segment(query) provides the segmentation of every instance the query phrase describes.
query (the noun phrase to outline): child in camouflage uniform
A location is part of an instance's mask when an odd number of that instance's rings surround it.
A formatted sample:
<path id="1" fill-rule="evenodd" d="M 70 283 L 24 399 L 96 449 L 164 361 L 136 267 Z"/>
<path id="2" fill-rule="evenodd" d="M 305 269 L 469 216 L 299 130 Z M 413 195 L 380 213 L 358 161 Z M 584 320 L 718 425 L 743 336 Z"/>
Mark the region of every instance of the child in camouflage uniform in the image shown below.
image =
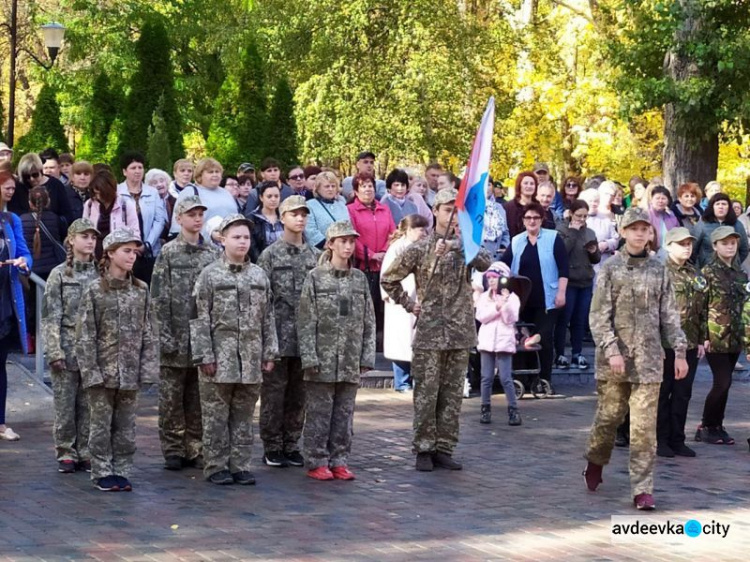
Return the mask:
<path id="1" fill-rule="evenodd" d="M 662 362 L 654 359 L 662 356 L 662 340 L 675 352 L 675 379 L 680 380 L 687 375 L 688 367 L 685 359 L 686 343 L 669 278 L 665 268 L 656 258 L 650 256 L 646 248 L 650 227 L 649 213 L 642 208 L 630 208 L 624 213 L 620 231 L 626 243 L 619 253 L 608 260 L 600 269 L 590 312 L 590 326 L 596 346 L 596 371 L 598 402 L 585 456 L 589 462 L 583 474 L 589 491 L 595 491 L 601 482 L 602 469 L 610 460 L 617 426 L 621 423 L 629 405 L 631 418 L 629 471 L 634 505 L 639 510 L 655 510 L 653 495 L 653 472 L 656 444 L 656 421 L 660 384 L 663 376 Z"/>
<path id="2" fill-rule="evenodd" d="M 304 422 L 304 382 L 297 335 L 297 310 L 303 285 L 308 272 L 316 266 L 319 251 L 304 241 L 303 234 L 307 223 L 309 211 L 304 196 L 294 195 L 284 200 L 280 207 L 280 217 L 284 227 L 283 237 L 266 248 L 259 257 L 257 265 L 264 269 L 271 283 L 279 349 L 279 358 L 272 373 L 264 373 L 261 394 L 260 434 L 264 444 L 264 462 L 270 466 L 283 467 L 289 465 L 302 467 L 305 461 L 299 451 L 299 444 Z"/>
<path id="3" fill-rule="evenodd" d="M 351 260 L 358 235 L 349 221 L 338 221 L 330 225 L 326 233 L 326 250 L 318 266 L 309 273 L 302 290 L 298 314 L 298 331 L 302 366 L 306 385 L 306 414 L 304 428 L 304 455 L 309 477 L 318 480 L 354 480 L 354 475 L 348 468 L 348 456 L 350 452 L 355 401 L 361 374 L 373 368 L 375 361 L 375 318 L 373 305 L 366 277 L 361 271 L 351 267 Z"/>
<path id="4" fill-rule="evenodd" d="M 686 378 L 676 381 L 674 368 L 675 352 L 664 342 L 664 351 L 665 355 L 663 377 L 660 389 L 657 422 L 657 456 L 670 458 L 675 456 L 694 457 L 696 453 L 685 445 L 685 423 L 694 380 L 699 360 L 704 354 L 706 297 L 707 286 L 705 278 L 687 261 L 690 257 L 695 239 L 685 227 L 678 227 L 669 231 L 665 238 L 665 247 L 668 254 L 666 261 L 666 268 L 674 291 L 677 308 L 680 313 L 681 325 L 687 340 L 686 358 L 688 365 L 688 373 Z"/>
<path id="5" fill-rule="evenodd" d="M 237 484 L 246 485 L 256 484 L 250 469 L 253 437 L 252 422 L 255 406 L 259 396 L 263 373 L 272 372 L 278 353 L 278 345 L 270 285 L 264 270 L 249 261 L 251 222 L 240 214 L 231 214 L 223 219 L 217 230 L 225 249 L 222 256 L 204 269 L 199 276 L 194 289 L 195 307 L 190 324 L 190 339 L 193 361 L 200 369 L 199 381 L 203 431 L 204 474 L 209 482 L 219 485 Z"/>
<path id="6" fill-rule="evenodd" d="M 711 239 L 714 249 L 713 259 L 701 270 L 708 283 L 707 306 L 707 336 L 704 344 L 707 361 L 713 374 L 713 385 L 705 400 L 702 422 L 696 433 L 695 440 L 713 444 L 735 444 L 734 439 L 728 434 L 723 425 L 725 410 L 734 367 L 743 349 L 750 352 L 750 304 L 748 279 L 736 260 L 740 236 L 732 226 L 720 226 L 711 233 Z"/>
<path id="7" fill-rule="evenodd" d="M 101 279 L 90 284 L 83 295 L 76 330 L 76 353 L 84 387 L 88 389 L 90 412 L 90 430 L 89 445 L 92 469 L 91 477 L 97 488 L 103 491 L 129 491 L 133 488 L 128 478 L 132 469 L 135 450 L 136 416 L 138 391 L 143 384 L 152 384 L 158 382 L 158 342 L 152 330 L 149 291 L 147 285 L 133 276 L 132 272 L 142 241 L 133 231 L 123 228 L 110 233 L 103 241 L 103 257 L 100 263 Z"/>
<path id="8" fill-rule="evenodd" d="M 59 473 L 74 473 L 76 469 L 91 472 L 88 444 L 89 438 L 89 409 L 87 392 L 83 385 L 75 351 L 75 326 L 82 294 L 89 283 L 99 276 L 94 256 L 99 231 L 88 219 L 78 219 L 71 224 L 65 241 L 67 252 L 66 261 L 53 269 L 47 280 L 43 302 L 42 321 L 46 358 L 51 370 L 51 377 L 54 395 L 55 417 L 53 432 Z"/>
<path id="9" fill-rule="evenodd" d="M 155 264 L 151 287 L 155 314 L 159 327 L 161 367 L 159 406 L 159 433 L 166 470 L 180 470 L 185 466 L 202 467 L 202 430 L 197 368 L 193 364 L 190 353 L 189 326 L 191 303 L 187 302 L 191 297 L 197 278 L 203 268 L 215 261 L 219 253 L 213 244 L 205 240 L 201 234 L 205 207 L 198 196 L 191 195 L 179 201 L 174 210 L 174 217 L 181 230 L 176 239 L 166 244 L 162 249 Z"/>

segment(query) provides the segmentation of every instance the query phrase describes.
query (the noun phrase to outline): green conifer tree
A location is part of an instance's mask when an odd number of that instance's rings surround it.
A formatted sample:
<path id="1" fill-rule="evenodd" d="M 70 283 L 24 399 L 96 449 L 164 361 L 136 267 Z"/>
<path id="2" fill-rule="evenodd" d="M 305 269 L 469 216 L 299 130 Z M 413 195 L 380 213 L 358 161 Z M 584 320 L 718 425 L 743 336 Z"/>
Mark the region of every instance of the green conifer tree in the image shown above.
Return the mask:
<path id="1" fill-rule="evenodd" d="M 298 162 L 297 136 L 294 108 L 294 94 L 287 79 L 283 76 L 277 83 L 268 125 L 268 139 L 267 154 L 281 161 L 284 165 L 289 166 Z"/>
<path id="2" fill-rule="evenodd" d="M 14 144 L 14 156 L 18 158 L 27 152 L 38 152 L 50 147 L 60 152 L 68 152 L 69 148 L 66 134 L 61 121 L 60 107 L 56 97 L 57 91 L 52 85 L 45 83 L 37 98 L 32 117 L 31 127 L 27 133 Z"/>
<path id="3" fill-rule="evenodd" d="M 149 130 L 147 157 L 148 166 L 152 168 L 156 168 L 170 172 L 173 164 L 170 153 L 170 146 L 166 123 L 162 115 L 162 99 L 153 115 L 152 124 Z"/>

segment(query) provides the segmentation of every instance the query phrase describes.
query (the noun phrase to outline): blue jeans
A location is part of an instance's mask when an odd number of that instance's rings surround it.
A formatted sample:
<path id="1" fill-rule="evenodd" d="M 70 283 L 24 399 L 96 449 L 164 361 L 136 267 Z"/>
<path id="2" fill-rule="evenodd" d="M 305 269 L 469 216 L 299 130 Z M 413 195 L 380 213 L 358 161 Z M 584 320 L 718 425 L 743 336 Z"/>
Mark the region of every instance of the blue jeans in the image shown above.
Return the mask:
<path id="1" fill-rule="evenodd" d="M 566 292 L 566 305 L 555 328 L 555 341 L 556 355 L 564 355 L 566 330 L 569 325 L 572 353 L 573 358 L 579 356 L 582 351 L 583 339 L 592 298 L 593 286 L 580 288 L 568 286 Z"/>
<path id="2" fill-rule="evenodd" d="M 406 390 L 412 388 L 411 371 L 411 362 L 398 362 L 394 361 L 392 365 L 394 376 L 394 390 Z"/>
<path id="3" fill-rule="evenodd" d="M 499 377 L 505 393 L 508 406 L 513 408 L 517 407 L 517 401 L 515 393 L 515 389 L 512 377 L 512 354 L 497 352 L 499 353 L 480 351 L 481 361 L 481 405 L 490 405 L 493 385 L 495 376 L 495 369 L 497 368 Z"/>

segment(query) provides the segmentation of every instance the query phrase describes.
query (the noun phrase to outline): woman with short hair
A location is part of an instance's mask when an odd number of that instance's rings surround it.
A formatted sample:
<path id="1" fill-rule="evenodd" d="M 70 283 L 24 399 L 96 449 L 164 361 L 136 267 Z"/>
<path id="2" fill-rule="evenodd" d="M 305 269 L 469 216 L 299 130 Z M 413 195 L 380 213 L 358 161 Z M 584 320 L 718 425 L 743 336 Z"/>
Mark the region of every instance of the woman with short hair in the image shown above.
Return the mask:
<path id="1" fill-rule="evenodd" d="M 75 219 L 64 184 L 59 180 L 43 173 L 43 165 L 40 157 L 34 153 L 29 153 L 21 157 L 16 170 L 17 175 L 20 180 L 17 184 L 15 192 L 11 200 L 7 202 L 7 210 L 20 216 L 30 211 L 29 202 L 29 191 L 35 187 L 43 186 L 48 191 L 50 199 L 49 210 L 65 220 L 67 224 L 71 224 Z"/>
<path id="2" fill-rule="evenodd" d="M 714 249 L 711 239 L 711 235 L 718 227 L 726 225 L 734 228 L 739 236 L 739 245 L 737 256 L 741 265 L 750 254 L 747 235 L 743 226 L 737 219 L 728 195 L 721 193 L 717 193 L 712 196 L 702 217 L 696 226 L 694 233 L 696 239 L 694 242 L 693 259 L 700 269 L 712 261 Z"/>
<path id="3" fill-rule="evenodd" d="M 305 231 L 305 236 L 308 243 L 320 249 L 324 247 L 326 240 L 325 234 L 328 227 L 335 222 L 350 219 L 347 207 L 343 199 L 339 197 L 339 181 L 336 175 L 328 171 L 322 171 L 316 175 L 315 186 L 315 198 L 307 202 L 310 213 L 308 222 Z"/>
<path id="4" fill-rule="evenodd" d="M 696 226 L 701 217 L 702 211 L 698 204 L 701 199 L 702 195 L 699 184 L 692 182 L 688 182 L 680 185 L 676 193 L 677 198 L 671 208 L 680 225 L 688 229 L 693 234 Z"/>

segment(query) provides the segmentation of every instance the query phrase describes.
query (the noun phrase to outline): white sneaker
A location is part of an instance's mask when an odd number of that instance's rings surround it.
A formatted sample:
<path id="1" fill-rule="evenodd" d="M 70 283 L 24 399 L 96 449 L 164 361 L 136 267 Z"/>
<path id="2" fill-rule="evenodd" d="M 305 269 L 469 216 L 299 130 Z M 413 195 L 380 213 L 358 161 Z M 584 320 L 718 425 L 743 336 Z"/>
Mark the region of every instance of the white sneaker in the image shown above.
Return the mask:
<path id="1" fill-rule="evenodd" d="M 471 386 L 468 379 L 465 379 L 464 384 L 463 398 L 469 398 L 470 396 Z"/>
<path id="2" fill-rule="evenodd" d="M 0 432 L 0 439 L 10 441 L 18 441 L 21 437 L 13 431 L 10 427 L 6 427 L 6 429 L 2 432 Z"/>

